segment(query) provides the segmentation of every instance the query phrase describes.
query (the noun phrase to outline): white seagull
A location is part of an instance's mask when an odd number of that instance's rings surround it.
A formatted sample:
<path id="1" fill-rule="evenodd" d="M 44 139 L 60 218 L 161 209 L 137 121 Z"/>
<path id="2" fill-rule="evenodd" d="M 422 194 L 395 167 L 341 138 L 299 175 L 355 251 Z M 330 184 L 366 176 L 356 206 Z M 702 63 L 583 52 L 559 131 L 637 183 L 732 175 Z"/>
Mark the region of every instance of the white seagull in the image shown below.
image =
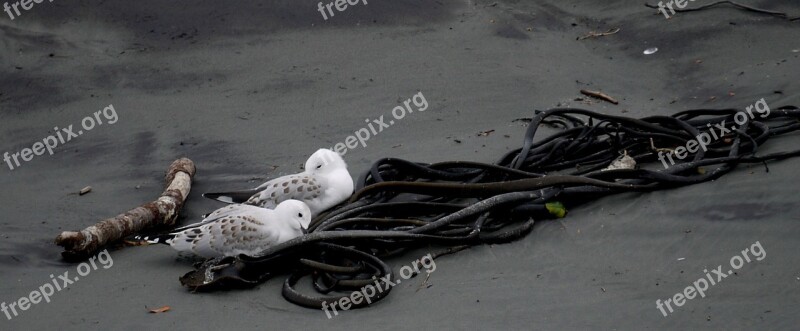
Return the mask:
<path id="1" fill-rule="evenodd" d="M 263 208 L 250 205 L 237 204 L 224 207 L 213 212 L 201 222 L 175 229 L 172 233 L 151 237 L 140 237 L 151 243 L 160 243 L 169 245 L 177 251 L 188 252 L 207 258 L 243 254 L 252 256 L 268 248 L 300 236 L 305 232 L 311 221 L 311 212 L 306 204 L 297 200 L 287 200 L 282 202 L 273 210 Z"/>
<path id="2" fill-rule="evenodd" d="M 288 175 L 273 179 L 253 189 L 244 191 L 217 193 L 204 193 L 204 197 L 228 203 L 239 203 L 272 209 L 280 203 L 289 199 L 295 199 L 306 203 L 309 207 L 313 216 L 342 202 L 351 196 L 354 187 L 352 178 L 347 169 L 347 165 L 340 155 L 328 149 L 319 149 L 309 157 L 305 164 L 304 171 L 297 174 Z"/>

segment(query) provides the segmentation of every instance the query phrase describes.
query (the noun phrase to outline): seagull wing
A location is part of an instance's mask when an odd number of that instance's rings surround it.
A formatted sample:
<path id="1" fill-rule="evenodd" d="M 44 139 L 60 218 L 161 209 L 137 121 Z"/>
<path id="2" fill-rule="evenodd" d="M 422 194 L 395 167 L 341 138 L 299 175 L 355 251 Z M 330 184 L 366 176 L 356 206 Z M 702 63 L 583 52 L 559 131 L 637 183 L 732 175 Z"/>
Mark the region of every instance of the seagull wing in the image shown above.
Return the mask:
<path id="1" fill-rule="evenodd" d="M 304 174 L 298 174 L 281 177 L 260 186 L 261 190 L 258 194 L 254 195 L 244 203 L 251 205 L 272 209 L 285 200 L 294 199 L 306 202 L 317 198 L 323 193 L 323 189 L 317 180 L 312 175 Z"/>
<path id="2" fill-rule="evenodd" d="M 242 254 L 252 254 L 279 243 L 282 236 L 281 225 L 272 219 L 274 215 L 273 211 L 255 207 L 251 207 L 260 209 L 249 214 L 244 214 L 225 216 L 198 227 L 184 230 L 175 234 L 171 244 L 174 249 L 181 251 L 189 251 L 201 256 L 208 257 Z M 270 223 L 275 225 L 269 227 Z"/>
<path id="3" fill-rule="evenodd" d="M 199 222 L 191 224 L 181 227 L 172 230 L 173 233 L 178 232 L 185 230 L 199 227 L 209 223 L 221 220 L 222 218 L 241 215 L 250 213 L 254 212 L 253 206 L 240 204 L 232 204 L 227 206 L 220 208 L 209 214 L 205 216 L 203 220 Z"/>

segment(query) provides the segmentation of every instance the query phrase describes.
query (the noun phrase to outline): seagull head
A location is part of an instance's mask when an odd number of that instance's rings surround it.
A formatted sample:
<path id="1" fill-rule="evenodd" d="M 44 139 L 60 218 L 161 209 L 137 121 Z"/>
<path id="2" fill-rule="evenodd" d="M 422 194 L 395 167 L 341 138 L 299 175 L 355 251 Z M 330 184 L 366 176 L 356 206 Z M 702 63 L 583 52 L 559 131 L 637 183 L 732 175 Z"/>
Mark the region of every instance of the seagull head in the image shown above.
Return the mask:
<path id="1" fill-rule="evenodd" d="M 306 172 L 317 174 L 326 174 L 338 170 L 347 168 L 346 164 L 342 157 L 337 153 L 328 149 L 320 149 L 313 153 L 306 162 L 304 168 Z"/>
<path id="2" fill-rule="evenodd" d="M 282 216 L 286 218 L 292 228 L 303 231 L 305 233 L 311 221 L 311 212 L 307 204 L 298 200 L 290 199 L 279 203 L 274 210 Z"/>

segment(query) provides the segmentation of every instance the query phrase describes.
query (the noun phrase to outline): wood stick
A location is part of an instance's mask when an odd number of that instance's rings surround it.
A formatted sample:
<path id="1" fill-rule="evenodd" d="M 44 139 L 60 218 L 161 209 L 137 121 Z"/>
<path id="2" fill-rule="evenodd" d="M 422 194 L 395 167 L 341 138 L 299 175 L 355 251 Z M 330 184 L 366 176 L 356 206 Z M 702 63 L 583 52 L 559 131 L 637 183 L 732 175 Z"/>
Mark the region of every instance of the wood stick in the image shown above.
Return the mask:
<path id="1" fill-rule="evenodd" d="M 192 161 L 186 157 L 174 161 L 170 166 L 165 177 L 167 185 L 166 189 L 157 200 L 146 203 L 127 212 L 101 221 L 78 232 L 66 231 L 56 237 L 55 244 L 64 247 L 63 257 L 69 259 L 79 259 L 87 257 L 98 251 L 101 247 L 143 230 L 158 226 L 173 226 L 185 200 L 190 192 L 192 179 L 196 173 L 196 169 Z"/>
<path id="2" fill-rule="evenodd" d="M 607 101 L 613 104 L 618 104 L 618 101 L 612 97 L 604 93 L 598 91 L 594 91 L 582 89 L 579 93 L 596 98 Z"/>
<path id="3" fill-rule="evenodd" d="M 590 31 L 588 34 L 577 38 L 577 40 L 582 40 L 590 38 L 594 38 L 606 36 L 615 34 L 620 31 L 620 28 L 614 28 L 610 29 L 605 32 L 599 33 L 594 31 Z"/>

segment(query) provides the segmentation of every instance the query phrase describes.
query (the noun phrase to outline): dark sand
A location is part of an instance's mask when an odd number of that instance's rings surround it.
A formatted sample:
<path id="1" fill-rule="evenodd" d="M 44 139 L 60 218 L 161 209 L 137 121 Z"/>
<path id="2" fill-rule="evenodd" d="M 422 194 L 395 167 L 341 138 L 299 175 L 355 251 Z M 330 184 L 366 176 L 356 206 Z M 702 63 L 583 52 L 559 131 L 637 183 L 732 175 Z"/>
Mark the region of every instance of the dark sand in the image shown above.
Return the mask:
<path id="1" fill-rule="evenodd" d="M 0 301 L 12 302 L 68 270 L 74 276 L 76 265 L 63 262 L 52 239 L 63 230 L 76 230 L 155 198 L 162 190 L 163 173 L 173 159 L 188 155 L 200 169 L 181 222 L 191 222 L 221 205 L 200 196 L 205 191 L 253 186 L 267 178 L 294 172 L 314 149 L 332 145 L 413 95 L 422 90 L 430 105 L 426 112 L 411 114 L 345 156 L 354 174 L 359 174 L 379 157 L 392 156 L 418 161 L 471 160 L 490 162 L 521 143 L 525 126 L 511 120 L 532 115 L 532 110 L 568 105 L 637 117 L 703 107 L 744 107 L 763 97 L 773 107 L 800 103 L 800 35 L 794 22 L 729 8 L 678 14 L 670 21 L 638 1 L 478 1 L 370 0 L 324 21 L 312 1 L 219 2 L 113 1 L 42 2 L 12 21 L 0 12 L 0 153 L 18 151 L 49 135 L 54 126 L 78 125 L 82 118 L 112 103 L 120 118 L 116 124 L 100 126 L 57 148 L 56 154 L 36 157 L 13 171 L 0 166 Z M 503 245 L 478 247 L 439 259 L 425 289 L 419 276 L 398 286 L 385 301 L 328 320 L 323 312 L 289 304 L 279 295 L 283 276 L 251 290 L 200 294 L 189 293 L 177 280 L 192 267 L 166 246 L 135 247 L 112 251 L 113 267 L 96 271 L 11 320 L 0 314 L 0 330 L 294 329 L 473 329 L 481 326 L 508 329 L 793 329 L 800 323 L 800 221 L 797 174 L 798 158 L 763 165 L 744 166 L 722 179 L 697 186 L 646 194 L 627 194 L 606 198 L 573 210 L 561 221 L 542 222 L 523 240 Z M 667 299 L 730 258 L 759 240 L 767 258 L 750 263 L 665 318 L 656 308 L 655 299 Z M 583 88 L 603 91 L 619 99 L 621 104 L 573 101 Z M 775 0 L 751 2 L 756 6 L 800 14 L 798 6 Z M 797 134 L 769 142 L 765 150 L 797 148 Z M 577 41 L 579 35 L 621 27 L 616 35 Z M 422 251 L 392 260 L 397 268 L 426 253 Z M 168 313 L 151 315 L 144 308 L 171 305 Z M 89 184 L 94 190 L 84 197 L 72 194 Z M 658 46 L 659 52 L 645 57 L 642 50 Z M 486 138 L 475 135 L 484 130 L 496 130 Z"/>

